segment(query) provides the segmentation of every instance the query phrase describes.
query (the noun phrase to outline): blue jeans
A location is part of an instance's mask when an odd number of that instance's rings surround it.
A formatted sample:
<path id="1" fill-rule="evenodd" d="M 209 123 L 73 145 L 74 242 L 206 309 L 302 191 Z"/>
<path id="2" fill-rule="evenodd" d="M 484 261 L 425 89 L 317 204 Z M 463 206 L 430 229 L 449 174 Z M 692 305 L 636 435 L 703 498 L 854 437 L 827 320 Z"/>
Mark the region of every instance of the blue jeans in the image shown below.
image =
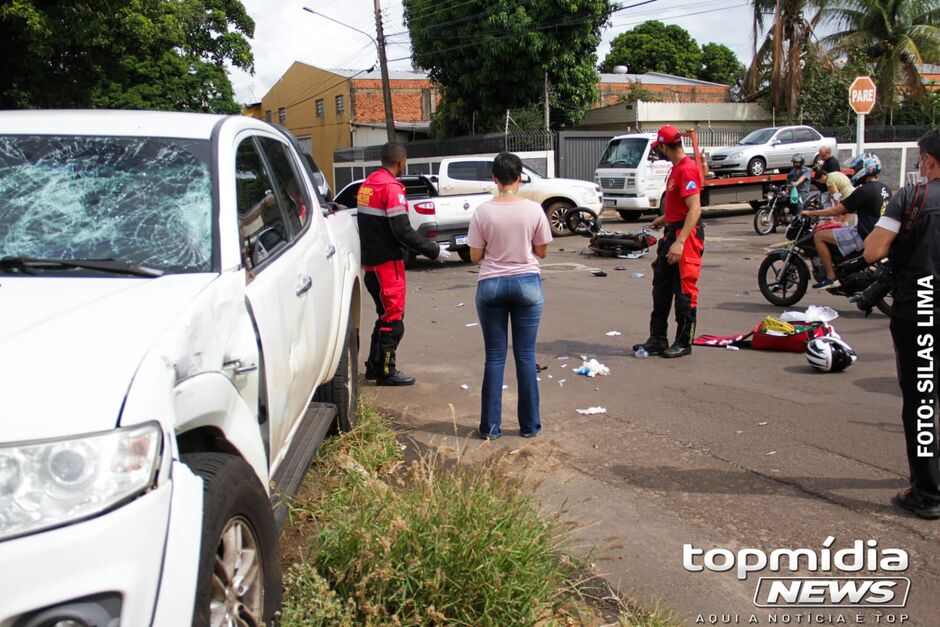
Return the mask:
<path id="1" fill-rule="evenodd" d="M 476 296 L 476 305 L 485 344 L 485 365 L 482 392 L 480 431 L 483 435 L 496 436 L 501 434 L 502 388 L 508 341 L 508 327 L 511 323 L 514 356 L 518 385 L 518 420 L 522 434 L 531 434 L 540 431 L 539 395 L 535 354 L 536 337 L 544 304 L 541 276 L 537 273 L 505 277 L 497 277 L 479 281 Z"/>

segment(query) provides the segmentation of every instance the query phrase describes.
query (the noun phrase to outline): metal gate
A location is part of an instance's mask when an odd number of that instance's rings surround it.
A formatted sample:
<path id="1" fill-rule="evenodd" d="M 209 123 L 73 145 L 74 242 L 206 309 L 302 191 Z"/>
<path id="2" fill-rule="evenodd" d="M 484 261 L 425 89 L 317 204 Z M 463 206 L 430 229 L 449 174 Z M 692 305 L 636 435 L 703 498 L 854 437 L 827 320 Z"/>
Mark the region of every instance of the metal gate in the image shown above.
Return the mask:
<path id="1" fill-rule="evenodd" d="M 558 177 L 593 181 L 594 171 L 610 139 L 618 134 L 622 134 L 629 131 L 562 131 L 558 137 Z"/>

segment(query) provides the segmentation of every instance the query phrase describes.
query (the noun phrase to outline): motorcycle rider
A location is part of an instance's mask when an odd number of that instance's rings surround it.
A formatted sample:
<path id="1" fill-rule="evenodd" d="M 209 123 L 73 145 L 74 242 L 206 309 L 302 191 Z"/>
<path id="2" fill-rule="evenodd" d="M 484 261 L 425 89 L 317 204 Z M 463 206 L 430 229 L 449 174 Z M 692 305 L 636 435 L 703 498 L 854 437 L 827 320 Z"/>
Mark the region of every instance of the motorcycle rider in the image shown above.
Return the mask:
<path id="1" fill-rule="evenodd" d="M 828 172 L 821 167 L 817 167 L 814 171 L 814 182 L 822 186 L 826 191 L 823 207 L 831 207 L 836 205 L 839 201 L 848 197 L 854 191 L 854 187 L 848 177 L 840 171 Z M 850 218 L 850 214 L 844 214 L 836 218 L 837 221 L 847 223 L 847 219 Z"/>
<path id="2" fill-rule="evenodd" d="M 792 158 L 792 168 L 787 175 L 787 188 L 789 192 L 792 188 L 796 188 L 799 199 L 799 205 L 794 207 L 791 203 L 790 211 L 794 214 L 798 212 L 798 207 L 802 207 L 810 190 L 811 169 L 805 166 L 805 162 L 802 154 L 795 154 Z"/>
<path id="3" fill-rule="evenodd" d="M 832 208 L 818 210 L 804 210 L 802 214 L 812 216 L 838 216 L 848 213 L 856 214 L 858 220 L 856 226 L 848 226 L 841 228 L 818 230 L 814 233 L 814 243 L 825 271 L 825 278 L 812 286 L 815 289 L 838 287 L 830 246 L 836 246 L 841 254 L 846 257 L 852 253 L 863 250 L 863 241 L 870 233 L 881 216 L 891 197 L 891 191 L 886 185 L 877 180 L 881 170 L 880 158 L 871 153 L 863 153 L 852 158 L 849 167 L 854 173 L 851 179 L 856 188 L 848 198 L 844 198 Z"/>
<path id="4" fill-rule="evenodd" d="M 940 449 L 936 413 L 938 405 L 938 370 L 932 357 L 935 350 L 938 309 L 936 287 L 940 282 L 940 129 L 929 130 L 918 142 L 920 174 L 927 178 L 927 185 L 908 186 L 894 196 L 864 243 L 864 259 L 872 264 L 888 255 L 894 276 L 893 309 L 890 324 L 902 397 L 902 415 L 910 474 L 910 487 L 898 493 L 894 503 L 924 519 L 940 519 Z"/>
<path id="5" fill-rule="evenodd" d="M 704 229 L 699 220 L 701 215 L 700 195 L 704 183 L 702 174 L 693 159 L 684 153 L 680 129 L 667 125 L 659 129 L 656 140 L 652 141 L 652 148 L 661 152 L 673 165 L 666 183 L 664 214 L 656 218 L 651 225 L 652 229 L 666 228 L 658 245 L 656 258 L 652 265 L 653 271 L 652 288 L 653 308 L 650 319 L 650 336 L 644 343 L 632 346 L 635 352 L 642 348 L 650 355 L 661 355 L 667 358 L 675 358 L 690 354 L 696 323 L 698 290 L 697 283 L 701 269 L 701 258 L 704 248 Z M 668 317 L 675 299 L 676 340 L 672 346 L 668 346 Z"/>
<path id="6" fill-rule="evenodd" d="M 407 157 L 405 147 L 398 142 L 389 142 L 383 146 L 381 153 L 382 167 L 371 173 L 360 186 L 357 197 L 357 219 L 360 235 L 364 282 L 375 303 L 378 317 L 371 338 L 365 376 L 366 380 L 375 380 L 377 385 L 402 386 L 414 384 L 416 378 L 402 374 L 396 367 L 396 350 L 404 333 L 403 320 L 406 290 L 403 246 L 437 260 L 443 261 L 451 257 L 451 253 L 432 240 L 418 235 L 411 226 L 408 215 L 404 186 L 398 179 L 405 171 Z"/>

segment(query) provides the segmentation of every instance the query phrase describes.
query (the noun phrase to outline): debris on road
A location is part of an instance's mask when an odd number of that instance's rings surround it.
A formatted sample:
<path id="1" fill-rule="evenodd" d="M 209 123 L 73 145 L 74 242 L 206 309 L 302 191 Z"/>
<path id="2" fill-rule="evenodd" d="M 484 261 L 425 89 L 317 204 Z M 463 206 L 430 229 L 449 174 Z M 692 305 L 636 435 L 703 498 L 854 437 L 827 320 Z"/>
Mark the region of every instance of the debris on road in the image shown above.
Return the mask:
<path id="1" fill-rule="evenodd" d="M 731 345 L 727 345 L 725 348 L 727 349 L 725 350 L 735 351 L 739 351 L 740 349 L 739 347 Z"/>
<path id="2" fill-rule="evenodd" d="M 767 422 L 768 421 L 758 422 L 758 426 L 765 426 L 769 423 Z"/>
<path id="3" fill-rule="evenodd" d="M 459 387 L 464 390 L 468 390 L 469 389 L 469 385 L 465 384 L 463 384 Z"/>
<path id="4" fill-rule="evenodd" d="M 624 266 L 618 266 L 613 269 L 616 271 L 625 271 L 627 268 Z"/>
<path id="5" fill-rule="evenodd" d="M 610 371 L 608 367 L 600 363 L 596 359 L 592 359 L 589 361 L 584 361 L 580 367 L 574 371 L 577 374 L 583 375 L 594 378 L 598 375 L 604 376 L 609 375 Z"/>
<path id="6" fill-rule="evenodd" d="M 465 303 L 461 302 L 456 305 L 456 307 L 464 307 L 465 305 Z"/>
<path id="7" fill-rule="evenodd" d="M 566 381 L 566 379 L 560 379 L 558 382 L 559 385 L 562 386 L 563 386 Z"/>
<path id="8" fill-rule="evenodd" d="M 606 271 L 600 270 L 594 270 L 590 273 L 595 276 L 598 277 L 606 277 L 607 275 Z"/>
<path id="9" fill-rule="evenodd" d="M 536 364 L 536 371 L 539 372 L 546 370 L 548 367 L 549 366 L 539 365 L 541 364 Z"/>
<path id="10" fill-rule="evenodd" d="M 603 414 L 607 412 L 606 408 L 599 406 L 596 406 L 585 409 L 576 409 L 577 413 L 584 415 Z"/>
<path id="11" fill-rule="evenodd" d="M 473 322 L 475 323 L 469 323 L 465 324 L 465 327 L 473 327 L 478 326 L 479 323 Z"/>
<path id="12" fill-rule="evenodd" d="M 776 455 L 777 453 L 777 451 L 771 451 L 765 454 L 767 456 Z"/>
<path id="13" fill-rule="evenodd" d="M 612 336 L 610 337 L 618 336 L 622 335 L 622 333 L 618 331 L 610 331 L 605 334 L 608 336 Z"/>
<path id="14" fill-rule="evenodd" d="M 560 356 L 556 358 L 560 361 L 570 359 L 570 357 L 568 356 Z"/>
<path id="15" fill-rule="evenodd" d="M 638 272 L 634 272 L 630 274 L 631 278 L 642 278 L 645 276 L 644 273 Z"/>

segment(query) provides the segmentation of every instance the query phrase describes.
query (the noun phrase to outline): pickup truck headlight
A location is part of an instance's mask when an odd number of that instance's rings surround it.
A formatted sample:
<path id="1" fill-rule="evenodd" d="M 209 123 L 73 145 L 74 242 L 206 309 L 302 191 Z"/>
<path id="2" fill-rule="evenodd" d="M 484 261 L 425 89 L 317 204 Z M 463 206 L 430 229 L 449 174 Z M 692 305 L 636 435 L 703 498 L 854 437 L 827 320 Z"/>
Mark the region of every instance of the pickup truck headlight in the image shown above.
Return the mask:
<path id="1" fill-rule="evenodd" d="M 161 454 L 163 432 L 155 422 L 147 424 L 62 439 L 0 445 L 0 541 L 81 520 L 116 506 L 138 495 L 153 485 Z"/>

